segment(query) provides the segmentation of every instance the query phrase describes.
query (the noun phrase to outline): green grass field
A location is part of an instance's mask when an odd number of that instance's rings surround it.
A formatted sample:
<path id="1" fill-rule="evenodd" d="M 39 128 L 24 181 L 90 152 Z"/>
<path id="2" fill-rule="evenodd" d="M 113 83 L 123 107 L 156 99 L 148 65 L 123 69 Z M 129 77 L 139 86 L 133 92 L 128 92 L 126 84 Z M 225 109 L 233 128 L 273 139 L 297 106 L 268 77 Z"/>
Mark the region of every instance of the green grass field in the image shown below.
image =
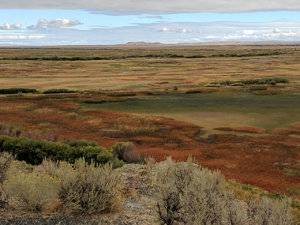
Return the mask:
<path id="1" fill-rule="evenodd" d="M 133 98 L 126 101 L 116 102 L 112 102 L 97 104 L 84 104 L 84 106 L 95 107 L 107 110 L 130 112 L 131 113 L 139 113 L 159 115 L 193 123 L 197 125 L 212 129 L 213 128 L 228 126 L 230 127 L 243 126 L 252 126 L 264 128 L 268 130 L 279 127 L 285 127 L 300 121 L 300 94 L 263 95 L 263 96 L 246 93 L 239 94 L 231 93 L 212 93 L 210 94 L 179 94 L 155 96 L 149 96 L 137 98 Z"/>

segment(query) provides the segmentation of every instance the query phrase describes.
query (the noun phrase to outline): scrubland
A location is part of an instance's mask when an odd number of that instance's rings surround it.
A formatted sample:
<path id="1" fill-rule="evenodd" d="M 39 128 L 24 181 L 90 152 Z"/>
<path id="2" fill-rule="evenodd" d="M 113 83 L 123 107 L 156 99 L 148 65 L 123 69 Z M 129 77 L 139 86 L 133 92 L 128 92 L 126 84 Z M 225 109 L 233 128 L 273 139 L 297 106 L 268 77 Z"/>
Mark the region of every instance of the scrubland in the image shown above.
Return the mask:
<path id="1" fill-rule="evenodd" d="M 300 46 L 108 46 L 104 47 L 32 48 L 0 48 L 0 224 L 136 224 L 227 224 L 298 224 L 300 216 L 300 163 L 300 124 L 299 86 L 300 82 Z"/>
<path id="2" fill-rule="evenodd" d="M 23 162 L 15 161 L 12 156 L 6 153 L 2 153 L 0 159 L 1 165 L 1 207 L 12 210 L 17 210 L 29 213 L 46 213 L 50 216 L 63 212 L 64 217 L 79 215 L 83 215 L 88 218 L 88 215 L 96 215 L 101 221 L 101 215 L 107 217 L 108 224 L 124 224 L 113 220 L 112 215 L 117 214 L 122 219 L 122 213 L 130 202 L 135 205 L 136 209 L 146 219 L 138 224 L 148 224 L 150 220 L 152 224 L 249 224 L 272 224 L 288 225 L 295 222 L 297 218 L 293 218 L 291 200 L 284 198 L 274 200 L 262 195 L 253 195 L 251 199 L 237 195 L 219 172 L 210 171 L 195 164 L 190 159 L 183 163 L 177 163 L 169 158 L 165 161 L 157 164 L 150 161 L 145 165 L 131 165 L 126 173 L 127 166 L 113 170 L 111 164 L 101 165 L 89 164 L 82 159 L 72 164 L 63 162 L 44 160 L 39 166 L 32 166 Z M 127 224 L 136 224 L 136 219 L 131 213 L 127 211 Z M 1 223 L 17 221 L 16 219 L 2 218 Z M 144 214 L 143 209 L 146 205 L 149 209 L 149 214 Z M 130 189 L 135 185 L 135 193 Z M 150 201 L 144 201 L 146 197 Z"/>

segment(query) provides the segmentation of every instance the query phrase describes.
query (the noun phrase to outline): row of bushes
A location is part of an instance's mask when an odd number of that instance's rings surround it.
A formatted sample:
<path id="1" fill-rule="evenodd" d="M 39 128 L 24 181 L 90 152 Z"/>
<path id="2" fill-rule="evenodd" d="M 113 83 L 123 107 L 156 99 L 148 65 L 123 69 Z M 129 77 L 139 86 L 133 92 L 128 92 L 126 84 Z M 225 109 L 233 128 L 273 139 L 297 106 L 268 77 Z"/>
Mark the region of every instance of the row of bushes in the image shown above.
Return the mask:
<path id="1" fill-rule="evenodd" d="M 68 57 L 60 56 L 32 57 L 18 57 L 4 58 L 0 58 L 0 60 L 27 60 L 38 61 L 36 60 L 45 61 L 82 61 L 101 60 L 118 60 L 136 58 L 185 58 L 185 56 L 183 55 L 169 54 L 149 54 L 147 55 L 139 55 L 119 56 L 108 56 L 104 57 L 96 56 L 87 57 L 89 56 L 78 57 L 80 56 Z"/>
<path id="2" fill-rule="evenodd" d="M 3 88 L 1 89 L 0 90 L 0 94 L 20 94 L 33 93 L 37 93 L 40 92 L 36 89 L 32 88 Z M 44 94 L 52 94 L 69 93 L 75 93 L 78 91 L 67 89 L 63 89 L 64 88 L 60 89 L 49 89 L 42 92 Z"/>
<path id="3" fill-rule="evenodd" d="M 35 165 L 39 164 L 46 158 L 56 161 L 66 161 L 72 163 L 81 158 L 83 158 L 88 162 L 93 162 L 97 164 L 102 164 L 106 163 L 111 162 L 116 166 L 122 165 L 122 161 L 118 160 L 118 158 L 114 156 L 112 149 L 106 149 L 98 146 L 93 142 L 81 141 L 65 142 L 67 143 L 59 142 L 41 141 L 33 140 L 28 138 L 18 137 L 0 136 L 0 152 L 7 152 L 15 156 L 19 160 Z"/>
<path id="4" fill-rule="evenodd" d="M 186 224 L 191 225 L 229 225 L 293 225 L 292 217 L 288 200 L 272 200 L 266 197 L 246 200 L 239 200 L 228 188 L 225 179 L 219 172 L 214 172 L 189 162 L 177 163 L 169 159 L 166 161 L 148 166 L 143 174 L 143 188 L 148 188 L 144 191 L 150 191 L 155 204 L 149 204 L 149 207 L 156 207 L 157 220 L 164 225 Z M 110 165 L 100 166 L 91 165 L 82 160 L 77 161 L 74 165 L 64 162 L 53 162 L 46 159 L 40 166 L 31 166 L 18 161 L 11 161 L 8 165 L 6 160 L 11 160 L 11 156 L 0 154 L 0 163 L 5 160 L 5 178 L 0 184 L 4 193 L 6 203 L 11 207 L 28 211 L 41 211 L 46 210 L 52 213 L 63 210 L 64 212 L 92 214 L 92 213 L 113 212 L 120 208 L 126 197 L 130 198 L 132 196 L 125 196 L 125 183 L 121 176 L 122 170 L 114 170 Z"/>
<path id="5" fill-rule="evenodd" d="M 231 86 L 238 86 L 257 85 L 275 85 L 281 83 L 286 84 L 284 83 L 289 83 L 289 80 L 285 78 L 277 77 L 273 77 L 269 78 L 252 79 L 244 80 L 235 80 L 237 81 L 229 80 L 218 82 L 214 82 L 210 84 L 214 85 Z"/>
<path id="6" fill-rule="evenodd" d="M 263 56 L 278 55 L 285 54 L 282 52 L 273 51 L 271 52 L 259 52 L 237 53 L 227 53 L 223 54 L 203 55 L 201 54 L 187 55 L 171 53 L 163 53 L 135 55 L 128 55 L 122 56 L 118 55 L 114 56 L 79 56 L 68 56 L 70 57 L 62 56 L 51 56 L 31 57 L 4 57 L 0 58 L 0 60 L 29 60 L 38 61 L 36 60 L 45 61 L 79 61 L 102 60 L 118 60 L 136 58 L 189 58 L 191 59 L 196 58 L 200 58 L 223 57 L 248 57 Z"/>
<path id="7" fill-rule="evenodd" d="M 3 88 L 5 89 L 0 89 L 0 94 L 14 94 L 29 93 L 37 93 L 38 91 L 37 89 L 27 88 Z"/>
<path id="8" fill-rule="evenodd" d="M 43 94 L 53 94 L 68 93 L 75 93 L 78 91 L 67 89 L 61 88 L 63 89 L 50 89 L 43 91 Z"/>

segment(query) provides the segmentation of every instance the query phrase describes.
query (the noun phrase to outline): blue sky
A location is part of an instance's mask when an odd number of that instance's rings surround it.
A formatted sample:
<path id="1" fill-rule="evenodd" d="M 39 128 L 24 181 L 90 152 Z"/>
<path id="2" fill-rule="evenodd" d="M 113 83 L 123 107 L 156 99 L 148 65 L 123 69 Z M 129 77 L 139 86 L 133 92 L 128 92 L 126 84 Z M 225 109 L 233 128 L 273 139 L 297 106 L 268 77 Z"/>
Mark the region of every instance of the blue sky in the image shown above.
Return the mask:
<path id="1" fill-rule="evenodd" d="M 25 27 L 35 24 L 40 19 L 54 20 L 59 18 L 63 18 L 80 21 L 82 24 L 76 27 L 79 29 L 89 29 L 97 27 L 114 27 L 133 26 L 137 24 L 164 22 L 225 22 L 223 21 L 232 22 L 300 22 L 300 11 L 269 11 L 230 13 L 178 13 L 153 15 L 149 14 L 131 15 L 110 15 L 98 13 L 95 13 L 83 10 L 60 10 L 48 9 L 40 10 L 34 9 L 30 10 L 18 9 L 0 9 L 0 24 L 9 23 L 16 23 L 21 24 Z"/>
<path id="2" fill-rule="evenodd" d="M 29 9 L 22 7 L 18 9 L 2 8 L 0 2 L 0 45 L 67 45 L 78 44 L 82 45 L 95 44 L 118 44 L 143 41 L 148 42 L 177 43 L 216 42 L 231 41 L 254 41 L 281 41 L 300 42 L 300 10 L 268 10 L 223 12 L 219 10 L 215 12 L 209 12 L 199 10 L 199 12 L 174 11 L 166 12 L 141 10 L 141 11 L 136 10 L 132 13 L 113 11 L 105 12 L 100 10 L 47 8 L 35 8 Z"/>

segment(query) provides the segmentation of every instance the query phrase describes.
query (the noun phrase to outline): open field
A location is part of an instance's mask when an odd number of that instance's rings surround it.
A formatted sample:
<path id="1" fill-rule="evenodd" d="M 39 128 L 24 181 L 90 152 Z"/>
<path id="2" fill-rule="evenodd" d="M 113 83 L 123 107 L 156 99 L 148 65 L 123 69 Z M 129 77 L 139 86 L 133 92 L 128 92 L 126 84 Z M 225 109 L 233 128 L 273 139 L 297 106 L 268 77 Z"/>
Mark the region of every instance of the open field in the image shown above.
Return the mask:
<path id="1" fill-rule="evenodd" d="M 181 91 L 200 88 L 209 89 L 206 85 L 212 82 L 218 82 L 226 80 L 240 80 L 270 77 L 281 77 L 290 79 L 290 84 L 287 89 L 299 89 L 300 46 L 222 46 L 210 47 L 200 46 L 196 47 L 188 46 L 184 47 L 151 47 L 145 48 L 129 47 L 93 48 L 61 49 L 57 48 L 39 49 L 0 49 L 0 68 L 1 74 L 0 83 L 6 87 L 21 87 L 42 89 L 57 88 L 67 88 L 81 90 L 116 90 L 139 91 L 176 90 Z"/>
<path id="2" fill-rule="evenodd" d="M 72 48 L 0 48 L 0 135 L 14 135 L 33 139 L 64 142 L 70 140 L 84 140 L 93 141 L 107 149 L 117 142 L 132 142 L 135 146 L 135 152 L 162 162 L 168 155 L 179 161 L 185 161 L 189 156 L 193 156 L 196 162 L 206 167 L 219 170 L 231 183 L 240 182 L 243 190 L 258 187 L 269 192 L 272 199 L 286 195 L 295 200 L 294 206 L 300 211 L 300 46 L 150 46 L 146 47 L 130 46 Z"/>
<path id="3" fill-rule="evenodd" d="M 201 164 L 214 169 L 220 169 L 227 178 L 234 179 L 249 184 L 255 185 L 276 193 L 284 193 L 299 199 L 299 136 L 298 103 L 293 96 L 279 97 L 276 105 L 270 108 L 271 101 L 267 101 L 268 105 L 264 106 L 260 109 L 253 106 L 249 108 L 258 111 L 254 114 L 258 119 L 255 124 L 264 121 L 270 128 L 265 130 L 261 125 L 255 126 L 248 121 L 247 112 L 232 107 L 229 112 L 222 108 L 211 107 L 215 111 L 207 111 L 209 107 L 203 106 L 206 112 L 201 112 L 201 106 L 196 112 L 203 117 L 192 117 L 184 111 L 176 114 L 182 116 L 182 120 L 189 121 L 189 123 L 167 118 L 168 117 L 177 117 L 164 111 L 164 117 L 156 116 L 149 114 L 135 114 L 121 112 L 124 108 L 114 107 L 112 112 L 106 108 L 106 104 L 125 104 L 123 103 L 106 103 L 102 106 L 97 104 L 86 104 L 86 97 L 79 96 L 68 99 L 67 95 L 62 99 L 52 96 L 35 95 L 26 97 L 14 96 L 1 98 L 0 121 L 5 124 L 16 126 L 24 135 L 35 139 L 48 140 L 71 140 L 82 139 L 95 141 L 101 146 L 108 147 L 119 141 L 130 141 L 136 144 L 136 151 L 145 155 L 153 157 L 158 160 L 163 160 L 169 155 L 178 160 L 185 160 L 191 155 Z M 286 119 L 279 125 L 271 119 L 282 118 Z M 232 114 L 232 109 L 242 116 L 225 116 Z M 288 107 L 289 103 L 296 108 L 296 113 Z M 210 126 L 199 126 L 202 120 Z M 210 116 L 218 115 L 215 122 Z M 265 114 L 260 110 L 267 109 Z M 151 110 L 156 110 L 151 104 Z M 288 109 L 282 112 L 283 107 Z M 209 124 L 209 120 L 214 121 Z M 268 100 L 269 96 L 264 97 Z"/>
<path id="4" fill-rule="evenodd" d="M 112 111 L 118 111 L 141 114 L 149 114 L 169 117 L 194 124 L 207 129 L 214 129 L 220 127 L 259 127 L 271 132 L 272 128 L 285 127 L 300 121 L 300 94 L 262 95 L 264 96 L 245 93 L 241 94 L 231 93 L 211 93 L 209 94 L 194 94 L 190 95 L 184 94 L 178 94 L 158 96 L 146 96 L 138 98 L 131 98 L 126 101 L 99 103 L 85 103 L 84 106 Z"/>

